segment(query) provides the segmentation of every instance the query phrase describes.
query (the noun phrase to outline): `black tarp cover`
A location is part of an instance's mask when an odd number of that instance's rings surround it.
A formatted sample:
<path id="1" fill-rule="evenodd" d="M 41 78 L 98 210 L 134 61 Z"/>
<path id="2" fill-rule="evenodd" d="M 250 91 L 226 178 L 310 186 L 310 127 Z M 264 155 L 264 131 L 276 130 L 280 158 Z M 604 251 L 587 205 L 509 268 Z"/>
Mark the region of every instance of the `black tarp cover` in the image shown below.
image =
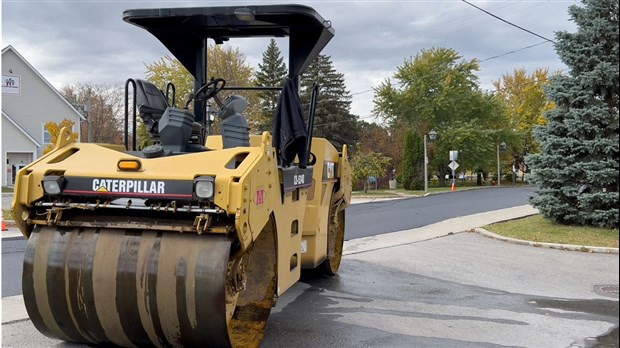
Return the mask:
<path id="1" fill-rule="evenodd" d="M 287 78 L 285 81 L 284 86 L 279 97 L 274 123 L 273 136 L 273 146 L 278 149 L 279 158 L 283 167 L 289 166 L 297 155 L 299 160 L 299 167 L 306 168 L 308 161 L 307 137 L 308 137 L 303 115 L 304 115 L 301 100 L 299 96 L 293 79 Z"/>

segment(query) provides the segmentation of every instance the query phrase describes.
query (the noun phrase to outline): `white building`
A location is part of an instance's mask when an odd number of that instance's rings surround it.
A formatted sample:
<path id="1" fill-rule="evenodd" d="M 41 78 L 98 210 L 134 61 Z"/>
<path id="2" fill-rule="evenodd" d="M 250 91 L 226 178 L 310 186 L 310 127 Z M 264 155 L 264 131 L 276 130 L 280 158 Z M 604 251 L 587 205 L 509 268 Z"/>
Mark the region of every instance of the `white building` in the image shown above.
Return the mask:
<path id="1" fill-rule="evenodd" d="M 80 134 L 80 124 L 85 118 L 27 61 L 11 46 L 7 46 L 2 51 L 2 96 L 1 145 L 2 167 L 1 186 L 12 186 L 17 171 L 26 165 L 42 156 L 45 149 L 50 142 L 51 138 L 45 127 L 45 123 L 52 121 L 58 123 L 66 119 L 74 122 L 73 131 Z"/>

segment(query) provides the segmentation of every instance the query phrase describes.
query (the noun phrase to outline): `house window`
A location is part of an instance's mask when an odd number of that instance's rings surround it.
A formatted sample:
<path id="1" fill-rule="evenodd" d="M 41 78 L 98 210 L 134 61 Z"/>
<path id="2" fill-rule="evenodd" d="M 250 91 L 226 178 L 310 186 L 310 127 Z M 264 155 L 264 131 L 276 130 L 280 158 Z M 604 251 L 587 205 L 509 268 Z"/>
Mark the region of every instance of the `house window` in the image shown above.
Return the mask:
<path id="1" fill-rule="evenodd" d="M 50 144 L 52 141 L 52 136 L 48 130 L 45 124 L 43 124 L 43 144 Z M 75 132 L 75 125 L 72 125 L 70 132 Z"/>
<path id="2" fill-rule="evenodd" d="M 44 123 L 43 128 L 43 143 L 46 144 L 50 144 L 52 139 L 51 135 L 47 129 L 46 125 Z"/>

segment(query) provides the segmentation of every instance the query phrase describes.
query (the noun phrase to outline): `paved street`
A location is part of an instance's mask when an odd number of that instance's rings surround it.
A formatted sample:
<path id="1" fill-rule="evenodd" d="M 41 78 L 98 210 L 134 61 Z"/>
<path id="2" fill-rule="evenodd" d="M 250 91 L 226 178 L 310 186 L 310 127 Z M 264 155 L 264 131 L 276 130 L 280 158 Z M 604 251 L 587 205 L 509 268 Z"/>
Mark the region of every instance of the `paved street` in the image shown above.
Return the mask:
<path id="1" fill-rule="evenodd" d="M 340 272 L 337 277 L 319 277 L 308 275 L 282 296 L 273 310 L 262 347 L 500 347 L 618 347 L 618 254 L 587 253 L 539 248 L 500 241 L 467 231 L 490 222 L 531 214 L 533 210 L 526 205 L 455 217 L 421 227 L 345 241 L 345 254 Z M 46 338 L 37 331 L 23 314 L 10 317 L 18 312 L 20 296 L 3 298 L 3 347 L 85 347 Z M 380 207 L 378 203 L 360 205 Z M 617 292 L 603 291 L 615 287 Z"/>

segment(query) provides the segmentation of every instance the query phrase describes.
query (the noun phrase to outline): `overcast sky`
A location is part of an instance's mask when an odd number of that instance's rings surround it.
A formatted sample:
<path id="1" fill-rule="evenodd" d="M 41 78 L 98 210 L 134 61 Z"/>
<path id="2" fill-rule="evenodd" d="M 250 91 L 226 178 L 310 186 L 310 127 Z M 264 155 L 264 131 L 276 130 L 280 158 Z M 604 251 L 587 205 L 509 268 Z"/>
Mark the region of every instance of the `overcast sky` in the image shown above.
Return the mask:
<path id="1" fill-rule="evenodd" d="M 372 121 L 373 95 L 372 88 L 393 75 L 406 58 L 413 57 L 424 49 L 443 47 L 454 49 L 466 60 L 481 59 L 478 75 L 483 90 L 491 89 L 491 82 L 513 72 L 515 68 L 525 68 L 530 74 L 537 68 L 547 68 L 552 72 L 567 69 L 559 59 L 552 43 L 503 22 L 461 1 L 225 1 L 130 1 L 98 0 L 62 1 L 2 0 L 2 48 L 11 45 L 43 75 L 56 88 L 82 82 L 97 84 L 103 83 L 123 85 L 127 78 L 144 78 L 145 64 L 150 64 L 169 53 L 161 43 L 147 32 L 122 20 L 123 10 L 140 8 L 250 5 L 282 3 L 296 3 L 310 6 L 332 23 L 336 34 L 323 52 L 330 56 L 337 71 L 344 74 L 347 88 L 353 97 L 351 112 L 368 121 Z M 548 39 L 555 40 L 555 33 L 559 31 L 575 32 L 576 27 L 568 15 L 568 7 L 578 1 L 471 1 L 469 2 L 508 21 Z M 231 40 L 227 45 L 238 47 L 245 55 L 247 63 L 256 69 L 269 40 Z M 286 42 L 278 40 L 281 49 L 286 51 Z M 541 43 L 529 49 L 522 48 Z"/>

